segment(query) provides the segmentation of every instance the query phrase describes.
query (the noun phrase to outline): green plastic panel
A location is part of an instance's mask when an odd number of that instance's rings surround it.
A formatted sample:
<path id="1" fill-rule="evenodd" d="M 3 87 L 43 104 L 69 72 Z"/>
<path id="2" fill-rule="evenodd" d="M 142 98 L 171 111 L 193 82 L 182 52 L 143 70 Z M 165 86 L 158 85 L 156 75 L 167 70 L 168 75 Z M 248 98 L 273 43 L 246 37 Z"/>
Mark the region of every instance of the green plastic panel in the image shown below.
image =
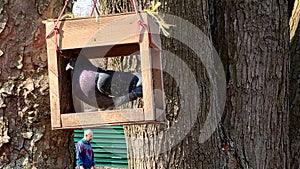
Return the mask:
<path id="1" fill-rule="evenodd" d="M 94 129 L 92 129 L 94 136 L 93 134 L 93 139 L 91 142 L 93 148 L 94 154 L 94 159 L 96 163 L 96 166 L 105 166 L 115 168 L 128 168 L 128 164 L 127 149 L 123 126 L 108 126 L 110 127 L 105 127 Z M 81 139 L 82 139 L 84 134 L 83 131 L 85 130 L 74 130 L 74 142 L 76 143 Z"/>

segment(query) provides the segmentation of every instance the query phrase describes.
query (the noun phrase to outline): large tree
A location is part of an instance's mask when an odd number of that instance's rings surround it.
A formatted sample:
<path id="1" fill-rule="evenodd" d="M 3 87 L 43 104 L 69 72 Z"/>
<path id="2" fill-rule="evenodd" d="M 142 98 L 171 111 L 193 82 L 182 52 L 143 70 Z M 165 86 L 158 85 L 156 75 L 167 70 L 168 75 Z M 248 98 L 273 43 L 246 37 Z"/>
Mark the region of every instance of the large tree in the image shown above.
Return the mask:
<path id="1" fill-rule="evenodd" d="M 291 47 L 291 51 L 290 68 L 291 66 L 289 77 L 290 78 L 289 82 L 289 91 L 290 122 L 289 135 L 291 155 L 291 168 L 299 168 L 300 166 L 300 122 L 299 124 L 300 118 L 300 98 L 299 91 L 300 87 L 299 82 L 300 84 L 299 78 L 300 68 L 299 64 L 300 62 L 299 58 L 300 54 L 299 52 L 300 36 L 299 22 L 300 18 L 300 11 L 299 0 L 295 0 L 295 7 L 293 11 L 292 15 L 290 19 L 290 33 Z"/>
<path id="2" fill-rule="evenodd" d="M 45 43 L 45 27 L 41 22 L 48 18 L 53 18 L 57 16 L 63 5 L 63 1 L 46 1 L 42 0 L 38 1 L 29 0 L 23 1 L 14 0 L 6 1 L 0 0 L 0 51 L 1 55 L 0 60 L 0 160 L 0 168 L 72 168 L 74 158 L 72 154 L 74 145 L 72 145 L 72 131 L 65 130 L 55 131 L 51 130 L 49 99 L 49 92 L 47 62 L 47 55 Z"/>
<path id="3" fill-rule="evenodd" d="M 161 12 L 175 15 L 193 24 L 204 34 L 206 39 L 212 41 L 222 61 L 226 76 L 227 97 L 225 109 L 218 127 L 208 139 L 202 140 L 203 127 L 215 98 L 211 97 L 214 93 L 210 86 L 216 85 L 212 79 L 205 60 L 197 55 L 200 50 L 206 52 L 208 61 L 214 50 L 211 45 L 201 38 L 197 31 L 189 30 L 185 22 L 175 22 L 179 19 L 173 20 L 177 27 L 170 31 L 172 38 L 166 38 L 162 36 L 163 54 L 163 63 L 165 71 L 164 78 L 167 122 L 163 129 L 160 125 L 137 125 L 125 127 L 128 144 L 129 168 L 290 168 L 288 129 L 289 116 L 288 106 L 289 26 L 288 2 L 284 0 L 259 2 L 244 0 L 216 0 L 212 1 L 202 0 L 162 0 Z M 47 57 L 44 38 L 45 30 L 42 20 L 57 17 L 63 5 L 63 1 L 20 1 L 0 1 L 0 88 L 0 129 L 1 133 L 0 142 L 0 167 L 15 168 L 73 168 L 74 153 L 71 131 L 67 130 L 52 131 L 50 125 L 47 67 L 46 63 Z M 102 14 L 107 14 L 131 11 L 132 8 L 127 0 L 100 0 Z M 185 88 L 191 83 L 186 75 L 186 69 L 176 69 L 186 64 L 197 84 L 196 88 Z M 187 44 L 174 37 L 175 30 L 182 30 L 178 36 L 182 38 L 193 36 Z M 138 0 L 139 9 L 150 8 L 150 0 Z M 192 50 L 195 44 L 199 45 L 198 50 Z M 125 60 L 130 58 L 125 59 L 123 67 L 130 67 Z M 178 77 L 171 76 L 178 73 L 183 75 Z M 197 39 L 202 40 L 206 43 L 198 43 Z M 176 132 L 167 132 L 175 128 Z M 183 62 L 177 63 L 178 58 Z M 172 17 L 168 22 L 172 24 Z"/>
<path id="4" fill-rule="evenodd" d="M 223 122 L 232 140 L 235 144 L 236 154 L 238 158 L 239 166 L 243 167 L 260 168 L 289 168 L 289 151 L 288 128 L 288 88 L 289 48 L 288 1 L 266 1 L 257 3 L 252 1 L 215 1 L 216 6 L 214 40 L 218 50 L 224 62 L 225 68 L 227 72 L 228 86 L 227 103 Z"/>

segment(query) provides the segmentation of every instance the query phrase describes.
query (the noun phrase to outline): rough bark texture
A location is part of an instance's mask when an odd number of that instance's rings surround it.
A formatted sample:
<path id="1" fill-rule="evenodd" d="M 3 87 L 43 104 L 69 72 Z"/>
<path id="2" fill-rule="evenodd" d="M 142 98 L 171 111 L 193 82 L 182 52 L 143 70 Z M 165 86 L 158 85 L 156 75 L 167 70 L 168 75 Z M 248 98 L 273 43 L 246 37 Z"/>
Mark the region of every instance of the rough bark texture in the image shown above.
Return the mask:
<path id="1" fill-rule="evenodd" d="M 291 68 L 289 77 L 290 79 L 289 90 L 290 90 L 289 94 L 290 120 L 290 126 L 289 137 L 290 141 L 291 159 L 291 168 L 296 169 L 300 168 L 300 122 L 299 124 L 300 118 L 300 80 L 299 82 L 300 74 L 300 64 L 299 66 L 300 60 L 300 31 L 299 27 L 300 13 L 300 7 L 299 0 L 295 0 L 295 5 L 292 16 L 290 20 L 290 26 L 291 34 L 290 32 L 291 44 Z"/>
<path id="2" fill-rule="evenodd" d="M 179 79 L 175 79 L 169 74 L 175 74 L 179 71 L 183 71 L 182 75 L 185 70 L 177 70 L 178 65 L 172 57 L 167 54 L 163 54 L 163 68 L 172 71 L 164 74 L 164 83 L 166 99 L 167 119 L 165 130 L 169 129 L 180 121 L 185 121 L 184 125 L 177 129 L 178 133 L 173 133 L 161 139 L 157 139 L 161 130 L 161 125 L 133 125 L 125 127 L 125 133 L 127 137 L 127 141 L 129 160 L 129 168 L 220 168 L 222 162 L 214 159 L 220 159 L 220 151 L 219 153 L 220 142 L 217 133 L 203 144 L 199 144 L 199 136 L 201 127 L 205 121 L 209 106 L 209 81 L 205 73 L 205 69 L 200 60 L 195 53 L 184 44 L 174 39 L 170 39 L 162 37 L 164 50 L 169 51 L 185 62 L 197 78 L 199 86 L 199 93 L 201 93 L 201 102 L 195 104 L 200 104 L 200 109 L 198 113 L 198 117 L 195 124 L 191 124 L 191 118 L 194 112 L 190 112 L 181 108 L 181 104 L 185 101 L 179 93 L 183 92 L 187 98 L 193 98 L 194 94 L 194 90 L 179 91 L 178 86 L 189 83 L 184 75 Z M 210 36 L 210 28 L 208 8 L 208 3 L 205 1 L 201 2 L 196 0 L 194 1 L 170 1 L 166 0 L 164 1 L 159 1 L 163 4 L 159 11 L 175 15 L 187 20 L 201 29 L 206 35 Z M 102 9 L 115 9 L 113 10 L 104 10 L 104 13 L 125 12 L 128 10 L 132 10 L 126 1 L 110 1 L 105 5 L 110 8 L 102 7 Z M 132 57 L 123 58 L 122 70 L 140 69 L 139 65 L 135 66 L 126 64 L 131 63 Z M 175 138 L 181 134 L 186 135 L 170 150 L 161 154 L 160 150 L 167 147 L 173 143 Z M 150 1 L 137 1 L 140 9 L 150 8 Z M 188 106 L 193 107 L 195 103 L 191 102 Z M 178 27 L 183 27 L 186 25 L 175 25 Z M 199 43 L 197 42 L 189 42 L 192 43 Z M 136 142 L 134 140 L 141 140 Z"/>
<path id="3" fill-rule="evenodd" d="M 170 51 L 187 63 L 197 77 L 198 85 L 204 87 L 200 91 L 202 95 L 197 121 L 183 140 L 169 151 L 158 155 L 160 148 L 172 143 L 176 135 L 171 136 L 161 139 L 161 142 L 154 142 L 155 138 L 160 130 L 157 126 L 152 125 L 136 126 L 129 126 L 126 133 L 128 137 L 144 140 L 137 145 L 128 140 L 130 168 L 265 168 L 290 168 L 289 157 L 288 123 L 289 119 L 288 102 L 289 33 L 288 22 L 288 1 L 267 1 L 263 2 L 245 1 L 213 1 L 209 10 L 207 1 L 162 1 L 164 11 L 186 19 L 196 25 L 210 37 L 209 11 L 212 15 L 212 32 L 214 41 L 223 61 L 226 70 L 228 87 L 227 102 L 222 123 L 217 131 L 203 145 L 198 142 L 199 133 L 208 109 L 205 105 L 209 105 L 208 81 L 201 62 L 193 57 L 194 55 L 187 47 L 172 39 L 163 39 L 164 49 Z M 186 121 L 186 126 L 182 126 L 179 130 L 183 132 L 188 128 L 191 112 L 184 112 L 180 107 L 182 99 L 176 86 L 181 85 L 166 73 L 164 77 L 165 92 L 167 99 L 167 129 L 181 120 Z M 169 56 L 164 54 L 163 59 L 164 66 L 177 67 Z M 187 96 L 193 96 L 193 90 L 189 90 Z M 180 118 L 179 113 L 185 113 L 184 118 Z M 185 82 L 184 75 L 180 82 Z"/>
<path id="4" fill-rule="evenodd" d="M 227 97 L 227 102 L 224 119 L 224 127 L 234 145 L 233 149 L 228 158 L 234 158 L 235 166 L 242 168 L 289 168 L 289 157 L 288 124 L 289 117 L 288 106 L 288 88 L 287 84 L 288 78 L 289 56 L 288 50 L 289 46 L 288 10 L 287 1 L 239 1 L 215 0 L 214 29 L 214 41 L 224 63 L 227 73 L 228 90 Z"/>
<path id="5" fill-rule="evenodd" d="M 72 132 L 67 130 L 52 131 L 50 120 L 49 94 L 47 64 L 47 57 L 45 39 L 45 28 L 41 21 L 50 18 L 57 17 L 64 2 L 45 0 L 35 1 L 29 0 L 25 1 L 9 0 L 11 1 L 2 0 L 0 3 L 0 168 L 73 168 L 73 155 Z"/>
<path id="6" fill-rule="evenodd" d="M 189 103 L 189 108 L 184 111 L 181 107 L 185 101 L 179 93 L 183 92 L 188 97 L 194 97 L 194 89 L 181 91 L 178 86 L 188 84 L 185 76 L 180 77 L 179 81 L 173 78 L 170 74 L 185 71 L 177 69 L 178 65 L 166 52 L 163 56 L 163 67 L 174 72 L 164 73 L 164 83 L 166 99 L 167 117 L 167 122 L 164 129 L 168 129 L 174 126 L 180 121 L 184 121 L 184 125 L 177 129 L 178 133 L 161 138 L 158 142 L 154 142 L 163 128 L 158 125 L 135 125 L 125 127 L 125 131 L 128 141 L 129 168 L 141 169 L 150 168 L 289 168 L 288 111 L 288 68 L 289 60 L 288 3 L 284 0 L 275 1 L 219 0 L 210 1 L 202 0 L 162 0 L 161 11 L 186 19 L 198 27 L 208 38 L 213 40 L 223 62 L 227 77 L 227 101 L 221 124 L 211 137 L 203 143 L 199 143 L 200 131 L 209 110 L 210 83 L 204 66 L 194 52 L 186 45 L 174 39 L 162 37 L 164 50 L 171 52 L 185 62 L 195 75 L 200 95 L 199 103 Z M 44 37 L 45 29 L 41 22 L 44 19 L 57 17 L 63 5 L 63 1 L 37 0 L 20 1 L 14 0 L 1 0 L 0 5 L 0 134 L 0 168 L 74 168 L 74 144 L 72 140 L 72 132 L 67 130 L 52 131 L 50 125 L 47 67 L 47 57 Z M 127 0 L 101 0 L 101 14 L 106 14 L 133 11 Z M 137 63 L 138 57 L 134 56 L 105 61 L 111 66 L 116 66 L 121 70 L 140 70 L 139 64 L 131 64 Z M 178 144 L 168 151 L 160 154 L 160 149 L 172 144 L 176 136 L 187 133 Z M 195 125 L 190 123 L 194 112 L 189 111 L 195 104 L 200 105 Z M 138 0 L 139 9 L 149 8 L 150 0 Z M 295 150 L 291 161 L 296 163 L 299 152 Z M 291 145 L 297 148 L 299 143 L 296 138 L 291 140 Z M 298 79 L 298 71 L 294 69 L 292 78 Z M 300 105 L 295 97 L 294 101 L 295 105 Z M 141 142 L 134 142 L 133 139 L 141 139 Z M 141 106 L 139 101 L 133 106 Z M 178 24 L 177 27 L 186 26 Z M 184 37 L 186 32 L 181 32 Z M 294 112 L 299 112 L 296 107 Z M 297 169 L 297 165 L 291 166 Z M 295 117 L 300 117 L 295 113 Z M 296 127 L 297 121 L 294 121 Z"/>

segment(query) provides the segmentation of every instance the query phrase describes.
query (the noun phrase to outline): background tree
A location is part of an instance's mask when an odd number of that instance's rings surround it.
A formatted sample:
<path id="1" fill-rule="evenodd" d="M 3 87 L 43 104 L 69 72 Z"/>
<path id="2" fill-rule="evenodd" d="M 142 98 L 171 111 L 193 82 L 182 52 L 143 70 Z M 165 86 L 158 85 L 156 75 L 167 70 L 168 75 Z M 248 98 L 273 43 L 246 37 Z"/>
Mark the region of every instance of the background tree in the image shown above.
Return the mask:
<path id="1" fill-rule="evenodd" d="M 189 112 L 196 103 L 191 102 L 187 111 L 181 108 L 184 100 L 180 93 L 184 92 L 188 98 L 194 96 L 193 90 L 180 91 L 178 86 L 188 84 L 184 76 L 178 82 L 171 76 L 172 72 L 164 73 L 164 82 L 166 98 L 167 118 L 166 129 L 170 128 L 180 121 L 184 121 L 186 125 L 179 127 L 179 133 L 189 129 L 187 135 L 175 146 L 171 150 L 161 154 L 157 148 L 161 148 L 171 144 L 176 136 L 162 138 L 159 143 L 152 142 L 161 130 L 159 125 L 138 125 L 125 127 L 127 138 L 142 138 L 138 145 L 128 139 L 129 168 L 280 168 L 290 168 L 288 128 L 289 115 L 288 108 L 289 25 L 288 2 L 284 0 L 259 2 L 238 0 L 217 0 L 211 1 L 201 0 L 162 0 L 162 6 L 161 11 L 181 17 L 196 25 L 207 37 L 213 41 L 222 61 L 226 72 L 227 88 L 227 102 L 219 127 L 210 138 L 203 143 L 199 142 L 200 132 L 209 110 L 211 92 L 208 90 L 210 85 L 205 67 L 195 53 L 186 45 L 172 38 L 163 38 L 163 49 L 171 52 L 186 63 L 195 75 L 200 95 L 198 116 L 195 124 L 191 124 L 191 117 L 194 112 Z M 47 58 L 44 38 L 45 32 L 44 26 L 41 21 L 48 18 L 56 18 L 61 9 L 64 2 L 56 1 L 0 1 L 0 64 L 0 108 L 0 157 L 1 161 L 0 167 L 15 168 L 73 168 L 74 153 L 71 130 L 52 131 L 50 125 L 48 88 L 46 62 Z M 102 13 L 106 14 L 133 11 L 127 0 L 101 0 Z M 163 64 L 166 68 L 184 73 L 185 70 L 174 70 L 177 65 L 168 54 L 163 54 Z M 149 0 L 138 0 L 140 9 L 149 8 Z M 131 66 L 126 62 L 130 57 L 123 60 L 121 69 L 125 69 Z M 187 32 L 182 32 L 183 37 Z M 179 27 L 185 25 L 175 25 Z"/>
<path id="2" fill-rule="evenodd" d="M 171 39 L 164 39 L 163 43 L 164 49 L 172 52 L 185 61 L 196 74 L 199 86 L 205 87 L 200 91 L 206 99 L 201 99 L 198 121 L 183 140 L 169 152 L 152 158 L 138 160 L 134 158 L 138 151 L 128 149 L 131 157 L 130 164 L 132 168 L 158 167 L 171 168 L 219 168 L 223 167 L 260 168 L 289 168 L 289 163 L 288 116 L 288 101 L 287 90 L 289 56 L 288 51 L 289 47 L 288 2 L 284 1 L 277 2 L 273 1 L 255 3 L 251 1 L 214 1 L 210 4 L 205 1 L 162 1 L 164 11 L 186 19 L 200 28 L 207 36 L 212 38 L 221 57 L 227 74 L 227 103 L 222 122 L 218 131 L 208 140 L 203 144 L 198 143 L 199 132 L 208 109 L 204 106 L 209 104 L 207 91 L 208 87 L 206 75 L 200 62 L 194 59 L 192 52 L 183 45 Z M 183 119 L 175 119 L 183 111 L 179 109 L 181 101 L 173 80 L 166 75 L 164 81 L 168 106 L 167 118 L 170 126 L 177 120 L 184 120 L 188 123 L 188 118 L 192 112 L 187 112 Z M 158 129 L 152 126 L 136 126 L 127 128 L 129 133 L 138 137 L 145 137 L 144 145 L 131 147 L 142 147 L 147 150 L 139 152 L 147 156 L 148 151 L 156 151 L 151 141 L 150 132 Z M 172 64 L 172 60 L 168 60 L 168 56 L 163 55 L 164 63 Z M 169 144 L 173 138 L 165 138 L 162 144 Z M 125 9 L 116 7 L 112 9 Z M 146 6 L 141 3 L 141 7 Z M 141 132 L 143 128 L 146 132 Z"/>
<path id="3" fill-rule="evenodd" d="M 291 66 L 289 77 L 290 78 L 289 82 L 289 96 L 290 118 L 289 137 L 290 141 L 291 159 L 290 164 L 291 162 L 291 168 L 300 168 L 300 153 L 299 155 L 300 149 L 300 122 L 299 124 L 300 118 L 300 104 L 299 85 L 299 77 L 300 65 L 299 67 L 300 59 L 299 61 L 300 55 L 299 51 L 300 37 L 299 25 L 300 15 L 300 11 L 299 0 L 296 0 L 294 4 L 295 7 L 293 11 L 292 15 L 290 19 L 290 29 L 291 51 L 291 55 L 290 68 Z"/>
<path id="4" fill-rule="evenodd" d="M 73 152 L 72 130 L 63 130 L 51 131 L 49 99 L 48 75 L 47 66 L 47 56 L 45 38 L 45 27 L 42 23 L 43 20 L 56 17 L 60 11 L 64 2 L 60 1 L 40 0 L 36 1 L 28 0 L 24 1 L 14 0 L 1 0 L 0 3 L 0 89 L 0 168 L 72 168 L 74 158 L 72 154 Z"/>
<path id="5" fill-rule="evenodd" d="M 288 121 L 288 90 L 287 86 L 288 76 L 289 55 L 288 51 L 289 47 L 288 36 L 289 38 L 288 15 L 288 5 L 287 1 L 268 1 L 257 3 L 250 1 L 216 1 L 215 25 L 214 40 L 217 48 L 224 62 L 225 68 L 227 72 L 228 84 L 227 103 L 223 122 L 235 144 L 239 166 L 243 167 L 260 168 L 289 168 L 289 158 Z"/>

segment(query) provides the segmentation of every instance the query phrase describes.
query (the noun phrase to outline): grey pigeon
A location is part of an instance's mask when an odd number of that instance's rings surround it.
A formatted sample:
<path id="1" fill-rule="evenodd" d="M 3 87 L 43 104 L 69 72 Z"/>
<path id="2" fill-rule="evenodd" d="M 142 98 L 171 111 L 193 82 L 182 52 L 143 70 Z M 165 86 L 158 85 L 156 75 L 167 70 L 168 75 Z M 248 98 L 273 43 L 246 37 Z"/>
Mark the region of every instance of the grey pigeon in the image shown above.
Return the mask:
<path id="1" fill-rule="evenodd" d="M 82 101 L 94 107 L 104 110 L 111 109 L 119 106 L 125 103 L 135 100 L 140 97 L 142 97 L 142 81 L 140 73 L 135 73 L 123 72 L 111 70 L 105 70 L 95 66 L 84 56 L 80 55 L 77 59 L 72 58 L 66 68 L 67 69 L 72 69 L 72 92 Z"/>

